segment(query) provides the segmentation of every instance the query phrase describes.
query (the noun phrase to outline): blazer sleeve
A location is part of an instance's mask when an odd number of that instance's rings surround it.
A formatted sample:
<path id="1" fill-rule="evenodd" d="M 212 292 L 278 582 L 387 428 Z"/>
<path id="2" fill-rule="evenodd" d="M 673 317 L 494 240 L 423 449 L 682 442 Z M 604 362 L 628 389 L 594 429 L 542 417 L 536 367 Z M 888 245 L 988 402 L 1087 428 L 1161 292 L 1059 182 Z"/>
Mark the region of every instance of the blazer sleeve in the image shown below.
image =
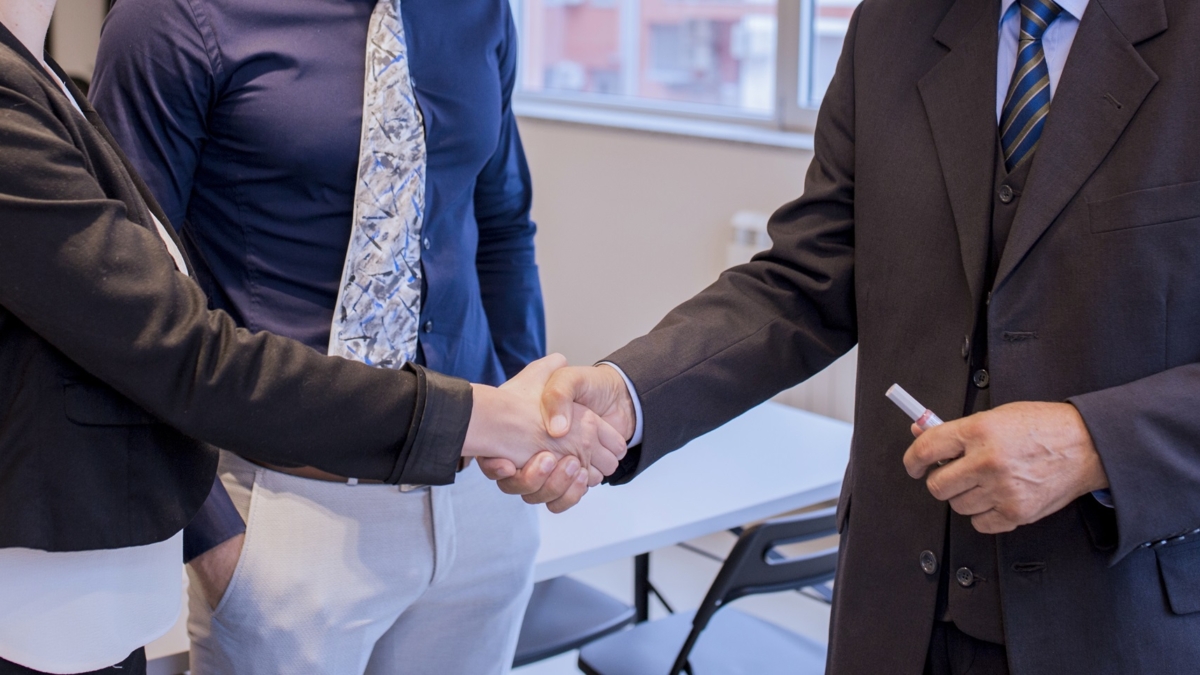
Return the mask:
<path id="1" fill-rule="evenodd" d="M 0 84 L 0 144 L 6 149 L 0 163 L 0 305 L 67 358 L 167 424 L 189 436 L 258 460 L 285 465 L 310 465 L 343 475 L 409 483 L 452 484 L 471 410 L 470 384 L 413 366 L 394 372 L 325 356 L 301 344 L 267 333 L 252 333 L 237 327 L 227 314 L 207 309 L 205 296 L 190 278 L 178 272 L 156 232 L 130 220 L 126 203 L 108 198 L 92 172 L 96 164 L 78 148 L 68 124 L 55 115 L 39 84 L 18 82 L 19 73 Z"/>
<path id="2" fill-rule="evenodd" d="M 671 312 L 649 333 L 602 360 L 617 364 L 635 385 L 643 410 L 642 446 L 630 450 L 611 482 L 625 483 L 658 459 L 785 389 L 816 374 L 857 344 L 857 326 L 854 293 L 854 51 L 858 14 L 856 10 L 847 35 L 844 49 L 818 118 L 813 161 L 806 176 L 803 196 L 777 210 L 768 224 L 773 246 L 750 262 L 724 272 L 715 283 Z"/>
<path id="3" fill-rule="evenodd" d="M 1117 527 L 1117 546 L 1112 556 L 1113 565 L 1139 547 L 1195 532 L 1200 526 L 1200 444 L 1200 364 L 1188 364 L 1134 382 L 1068 399 L 1084 419 L 1108 476 Z"/>
<path id="4" fill-rule="evenodd" d="M 478 176 L 474 193 L 475 211 L 479 229 L 479 241 L 476 262 L 484 308 L 488 318 L 493 344 L 506 375 L 511 378 L 532 361 L 544 356 L 546 349 L 544 306 L 535 253 L 536 226 L 531 219 L 532 182 L 511 102 L 517 74 L 517 47 L 515 29 L 510 14 L 507 18 L 506 37 L 500 48 L 500 74 L 503 90 L 503 101 L 499 142 L 492 157 Z"/>

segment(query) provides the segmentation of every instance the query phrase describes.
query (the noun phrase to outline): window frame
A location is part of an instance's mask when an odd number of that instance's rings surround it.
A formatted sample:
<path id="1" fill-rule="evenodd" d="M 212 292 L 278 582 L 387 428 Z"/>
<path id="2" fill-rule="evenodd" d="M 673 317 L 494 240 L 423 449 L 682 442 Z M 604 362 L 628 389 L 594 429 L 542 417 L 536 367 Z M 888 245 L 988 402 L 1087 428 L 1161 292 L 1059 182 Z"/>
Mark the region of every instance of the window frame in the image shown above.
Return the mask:
<path id="1" fill-rule="evenodd" d="M 777 17 L 774 112 L 758 113 L 736 110 L 726 106 L 568 91 L 534 92 L 523 91 L 520 84 L 524 77 L 524 50 L 520 50 L 518 85 L 514 95 L 514 107 L 519 115 L 538 118 L 676 133 L 792 147 L 810 148 L 819 108 L 800 105 L 800 92 L 807 90 L 812 64 L 812 31 L 815 0 L 777 0 Z M 520 41 L 526 41 L 525 0 L 511 0 Z M 639 0 L 614 0 L 625 12 L 623 16 L 636 18 Z"/>

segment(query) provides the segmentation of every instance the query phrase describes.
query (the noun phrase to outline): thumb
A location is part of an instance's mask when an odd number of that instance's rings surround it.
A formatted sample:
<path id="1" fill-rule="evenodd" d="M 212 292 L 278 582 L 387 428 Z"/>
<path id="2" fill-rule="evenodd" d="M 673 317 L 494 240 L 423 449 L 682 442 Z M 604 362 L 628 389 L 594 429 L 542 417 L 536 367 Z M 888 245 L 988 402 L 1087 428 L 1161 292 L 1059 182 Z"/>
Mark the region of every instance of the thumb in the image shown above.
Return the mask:
<path id="1" fill-rule="evenodd" d="M 542 416 L 547 431 L 553 438 L 562 438 L 571 430 L 574 404 L 579 395 L 582 382 L 575 369 L 563 369 L 554 373 L 546 384 L 542 394 Z"/>

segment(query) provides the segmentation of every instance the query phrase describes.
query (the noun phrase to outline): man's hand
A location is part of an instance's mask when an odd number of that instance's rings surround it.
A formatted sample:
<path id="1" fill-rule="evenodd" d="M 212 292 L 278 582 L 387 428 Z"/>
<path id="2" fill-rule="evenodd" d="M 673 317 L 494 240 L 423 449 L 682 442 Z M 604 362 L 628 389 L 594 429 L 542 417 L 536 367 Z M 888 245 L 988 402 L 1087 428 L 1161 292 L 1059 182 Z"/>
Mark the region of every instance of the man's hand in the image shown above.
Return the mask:
<path id="1" fill-rule="evenodd" d="M 506 492 L 524 495 L 530 503 L 555 502 L 550 510 L 564 510 L 578 501 L 587 489 L 615 471 L 626 452 L 625 439 L 597 415 L 581 405 L 572 404 L 571 414 L 574 421 L 564 433 L 551 436 L 547 431 L 542 412 L 543 391 L 551 376 L 566 365 L 565 357 L 556 354 L 535 362 L 499 389 L 474 384 L 474 407 L 462 455 L 479 457 L 484 473 L 495 480 L 510 479 L 524 468 L 531 475 L 545 475 L 544 484 L 552 474 L 557 477 L 553 485 L 556 494 L 553 499 L 530 500 L 536 490 L 516 491 L 502 484 Z"/>
<path id="2" fill-rule="evenodd" d="M 200 590 L 210 609 L 215 609 L 225 595 L 239 561 L 245 538 L 245 534 L 239 534 L 197 557 L 189 563 L 199 584 Z"/>
<path id="3" fill-rule="evenodd" d="M 570 367 L 557 370 L 546 383 L 542 397 L 542 413 L 546 428 L 552 436 L 561 437 L 569 432 L 578 421 L 580 409 L 592 411 L 627 440 L 632 437 L 636 421 L 633 403 L 623 379 L 614 368 L 603 364 L 595 367 Z M 565 462 L 552 462 L 550 457 L 540 457 L 519 470 L 510 464 L 498 461 L 480 461 L 484 474 L 496 481 L 502 490 L 510 494 L 519 494 L 530 504 L 545 503 L 552 512 L 559 513 L 577 504 L 583 493 L 574 490 Z M 590 482 L 592 486 L 600 482 L 594 471 Z"/>
<path id="4" fill-rule="evenodd" d="M 933 497 L 948 502 L 957 513 L 971 517 L 973 526 L 982 533 L 992 534 L 1010 531 L 1021 525 L 1033 523 L 1058 511 L 1078 497 L 1110 486 L 1108 479 L 1082 417 L 1071 404 L 1023 402 L 1006 405 L 923 431 L 903 457 L 906 469 L 912 478 L 924 478 Z M 953 460 L 939 467 L 938 461 Z"/>

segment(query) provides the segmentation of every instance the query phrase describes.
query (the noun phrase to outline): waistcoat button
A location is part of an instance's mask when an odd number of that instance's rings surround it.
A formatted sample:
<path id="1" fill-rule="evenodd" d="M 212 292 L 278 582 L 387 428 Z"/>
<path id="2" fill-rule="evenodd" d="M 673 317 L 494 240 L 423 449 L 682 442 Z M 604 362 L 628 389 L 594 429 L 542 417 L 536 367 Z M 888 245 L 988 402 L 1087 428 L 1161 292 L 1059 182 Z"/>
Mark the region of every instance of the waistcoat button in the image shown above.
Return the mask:
<path id="1" fill-rule="evenodd" d="M 936 573 L 938 569 L 938 563 L 935 555 L 932 551 L 926 550 L 920 554 L 920 565 L 923 572 L 928 575 L 932 575 Z"/>
<path id="2" fill-rule="evenodd" d="M 955 576 L 956 581 L 962 588 L 969 588 L 975 583 L 975 576 L 971 569 L 965 567 L 957 569 Z"/>
<path id="3" fill-rule="evenodd" d="M 986 369 L 978 369 L 972 376 L 972 382 L 977 388 L 984 389 L 988 388 L 990 381 L 990 375 Z"/>
<path id="4" fill-rule="evenodd" d="M 998 195 L 1000 200 L 1004 204 L 1008 204 L 1012 202 L 1014 198 L 1014 191 L 1009 185 L 1005 185 L 1000 188 Z"/>
<path id="5" fill-rule="evenodd" d="M 961 355 L 963 359 L 968 359 L 970 354 L 970 340 L 969 336 L 965 336 L 963 341 L 961 349 Z"/>

